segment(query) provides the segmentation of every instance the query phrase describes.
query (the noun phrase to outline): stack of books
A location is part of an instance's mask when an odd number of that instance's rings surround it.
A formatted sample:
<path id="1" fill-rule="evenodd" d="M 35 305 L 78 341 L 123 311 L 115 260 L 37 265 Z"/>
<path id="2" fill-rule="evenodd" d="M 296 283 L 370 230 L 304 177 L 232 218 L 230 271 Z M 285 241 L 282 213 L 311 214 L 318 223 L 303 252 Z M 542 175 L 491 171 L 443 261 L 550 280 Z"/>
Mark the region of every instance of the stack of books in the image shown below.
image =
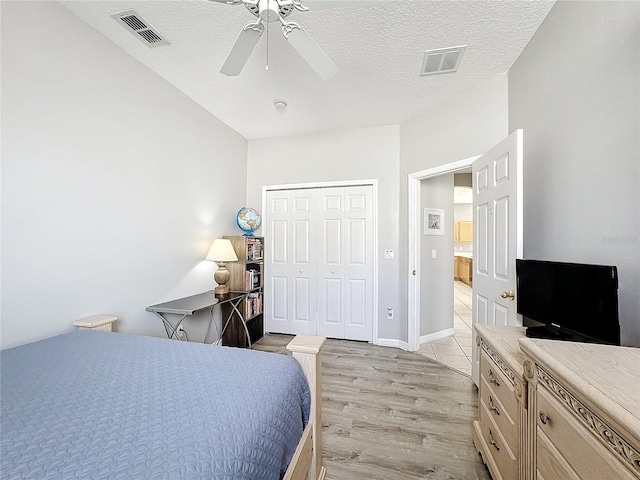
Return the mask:
<path id="1" fill-rule="evenodd" d="M 263 312 L 263 297 L 262 293 L 255 292 L 248 295 L 245 301 L 245 310 L 244 315 L 245 319 L 250 319 L 255 316 Z"/>
<path id="2" fill-rule="evenodd" d="M 247 255 L 247 261 L 257 261 L 263 259 L 263 247 L 261 239 L 254 238 L 254 239 L 246 239 Z"/>

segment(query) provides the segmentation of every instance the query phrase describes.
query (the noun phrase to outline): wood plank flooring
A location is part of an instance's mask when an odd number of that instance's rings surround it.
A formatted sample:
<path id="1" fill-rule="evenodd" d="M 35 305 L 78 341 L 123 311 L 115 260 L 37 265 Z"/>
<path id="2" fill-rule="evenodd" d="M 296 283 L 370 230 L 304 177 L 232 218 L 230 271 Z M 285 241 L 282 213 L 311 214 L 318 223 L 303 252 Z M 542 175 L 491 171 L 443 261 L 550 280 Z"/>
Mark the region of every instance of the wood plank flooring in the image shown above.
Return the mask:
<path id="1" fill-rule="evenodd" d="M 490 475 L 472 443 L 471 423 L 477 416 L 477 391 L 469 377 L 420 355 L 394 348 L 381 347 L 362 342 L 327 340 L 323 349 L 323 396 L 323 452 L 328 480 L 393 480 L 417 479 L 458 480 L 477 479 L 490 480 Z M 286 353 L 285 347 L 292 337 L 284 335 L 267 335 L 255 345 L 256 349 L 281 353 Z"/>

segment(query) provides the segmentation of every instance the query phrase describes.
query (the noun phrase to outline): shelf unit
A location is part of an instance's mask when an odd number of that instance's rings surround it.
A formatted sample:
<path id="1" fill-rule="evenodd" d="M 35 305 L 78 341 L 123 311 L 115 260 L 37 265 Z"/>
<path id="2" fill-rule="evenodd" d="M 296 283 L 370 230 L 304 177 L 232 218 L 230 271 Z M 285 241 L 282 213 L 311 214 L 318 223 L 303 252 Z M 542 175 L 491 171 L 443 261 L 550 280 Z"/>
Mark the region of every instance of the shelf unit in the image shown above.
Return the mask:
<path id="1" fill-rule="evenodd" d="M 252 345 L 264 335 L 263 316 L 264 238 L 255 236 L 224 236 L 230 240 L 238 258 L 238 262 L 228 262 L 227 267 L 230 273 L 229 287 L 231 291 L 248 293 L 247 297 L 237 306 L 242 313 L 250 335 L 249 339 Z M 248 347 L 246 333 L 239 319 L 234 318 L 225 331 L 222 340 L 222 345 L 241 347 Z M 231 311 L 231 305 L 222 304 L 222 310 L 223 318 L 227 318 Z"/>

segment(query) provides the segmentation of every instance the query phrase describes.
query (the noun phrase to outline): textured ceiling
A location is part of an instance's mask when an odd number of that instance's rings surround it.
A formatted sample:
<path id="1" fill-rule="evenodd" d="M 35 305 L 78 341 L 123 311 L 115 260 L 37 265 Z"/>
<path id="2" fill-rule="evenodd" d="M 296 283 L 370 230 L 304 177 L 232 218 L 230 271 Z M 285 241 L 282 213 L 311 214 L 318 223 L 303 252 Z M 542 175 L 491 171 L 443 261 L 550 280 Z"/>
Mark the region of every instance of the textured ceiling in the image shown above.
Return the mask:
<path id="1" fill-rule="evenodd" d="M 244 24 L 255 18 L 242 6 L 200 0 L 180 1 L 144 1 L 100 0 L 94 1 L 59 1 L 66 7 L 138 60 L 248 139 L 300 134 L 339 129 L 399 124 L 455 97 L 460 93 L 508 71 L 553 5 L 554 1 L 511 0 L 505 1 L 466 1 L 422 0 L 330 2 L 326 0 L 314 10 L 314 0 L 302 1 L 312 9 L 307 12 L 294 11 L 287 19 L 300 23 L 340 69 L 331 80 L 322 81 L 281 35 L 278 25 L 262 37 L 239 77 L 226 77 L 218 72 Z M 148 48 L 112 18 L 111 14 L 133 8 L 171 42 L 171 46 Z M 424 50 L 468 45 L 457 72 L 423 77 L 419 76 Z M 274 99 L 285 99 L 289 106 L 283 111 L 275 110 Z M 269 71 L 265 71 L 268 44 Z"/>

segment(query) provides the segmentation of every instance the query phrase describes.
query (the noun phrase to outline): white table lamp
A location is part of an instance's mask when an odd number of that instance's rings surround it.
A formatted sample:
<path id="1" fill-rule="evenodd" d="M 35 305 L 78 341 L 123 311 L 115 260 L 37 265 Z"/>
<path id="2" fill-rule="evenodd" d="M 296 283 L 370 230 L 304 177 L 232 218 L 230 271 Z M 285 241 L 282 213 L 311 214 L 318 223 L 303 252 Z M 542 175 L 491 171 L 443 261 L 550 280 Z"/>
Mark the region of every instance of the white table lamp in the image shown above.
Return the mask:
<path id="1" fill-rule="evenodd" d="M 218 268 L 214 275 L 214 279 L 218 285 L 214 290 L 214 294 L 224 294 L 229 293 L 229 287 L 227 284 L 230 278 L 230 273 L 226 267 L 226 262 L 239 260 L 229 239 L 215 239 L 205 259 L 206 260 L 217 262 Z"/>

